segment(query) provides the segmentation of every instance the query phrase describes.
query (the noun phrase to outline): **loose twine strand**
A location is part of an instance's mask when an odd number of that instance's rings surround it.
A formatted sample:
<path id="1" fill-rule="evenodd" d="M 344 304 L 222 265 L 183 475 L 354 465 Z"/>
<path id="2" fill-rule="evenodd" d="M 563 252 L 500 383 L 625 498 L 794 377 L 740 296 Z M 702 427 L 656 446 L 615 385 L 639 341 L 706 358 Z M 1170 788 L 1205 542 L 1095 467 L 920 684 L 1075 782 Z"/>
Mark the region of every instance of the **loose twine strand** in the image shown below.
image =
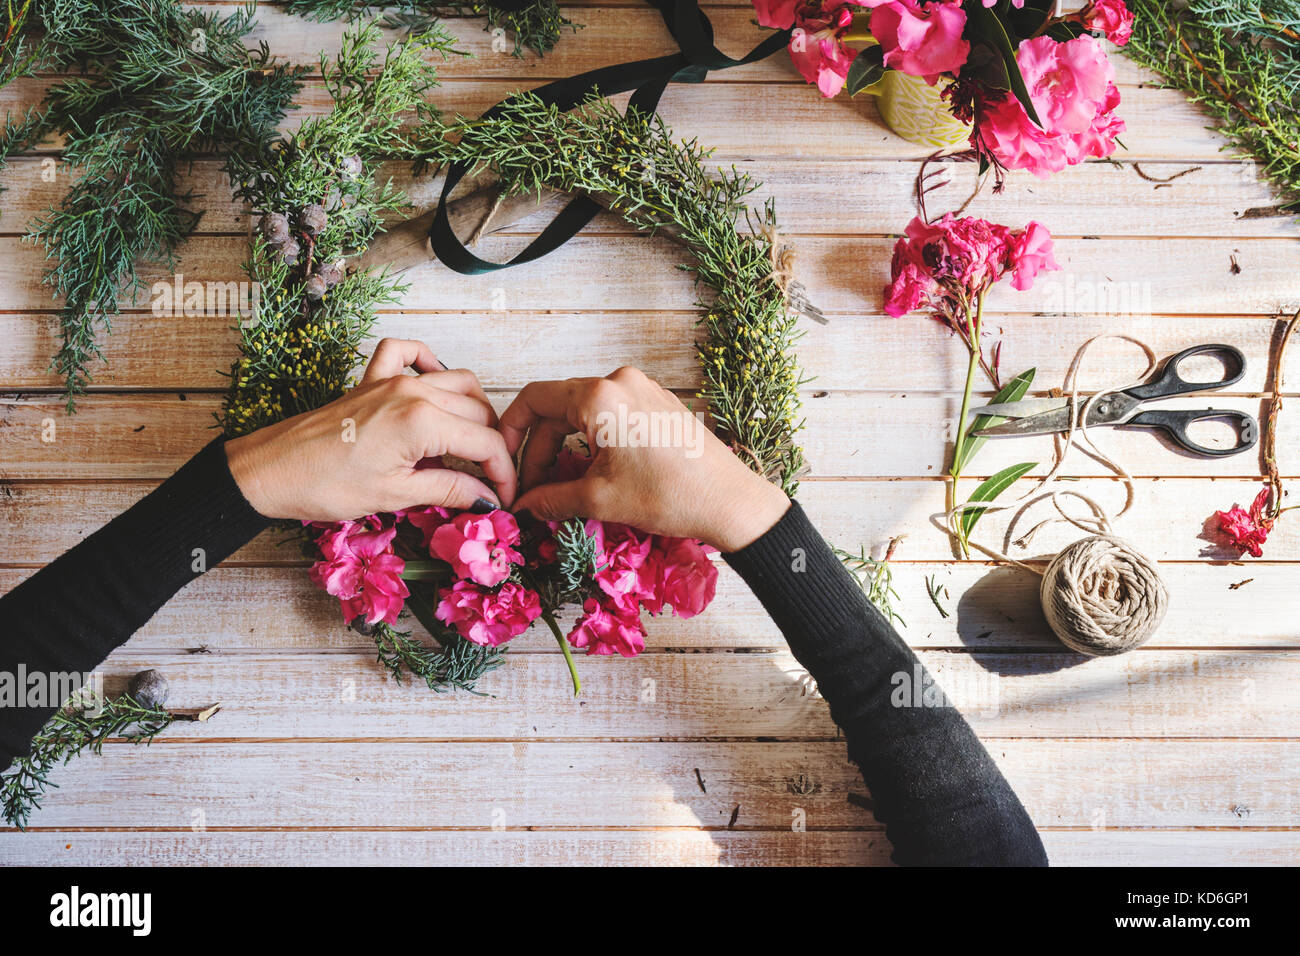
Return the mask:
<path id="1" fill-rule="evenodd" d="M 1049 627 L 1068 648 L 1094 657 L 1119 654 L 1143 644 L 1156 631 L 1168 608 L 1168 593 L 1155 563 L 1113 532 L 1113 522 L 1131 509 L 1135 498 L 1135 483 L 1123 466 L 1097 447 L 1088 434 L 1087 416 L 1096 401 L 1142 383 L 1156 366 L 1156 355 L 1146 343 L 1127 334 L 1107 333 L 1088 339 L 1078 350 L 1066 374 L 1062 391 L 1068 394 L 1069 426 L 1064 438 L 1056 437 L 1053 468 L 1028 492 L 1007 506 L 967 501 L 935 517 L 941 519 L 940 528 L 955 538 L 954 522 L 970 510 L 978 510 L 982 515 L 1015 509 L 1003 540 L 1026 548 L 1039 531 L 1052 524 L 1067 523 L 1088 534 L 1060 551 L 1043 570 L 969 538 L 966 542 L 987 556 L 1042 576 L 1040 598 Z M 1088 348 L 1105 338 L 1126 341 L 1141 348 L 1148 362 L 1138 380 L 1106 388 L 1079 403 L 1079 379 Z M 1126 485 L 1125 504 L 1113 517 L 1095 499 L 1079 491 L 1053 488 L 1072 448 L 1077 448 L 1109 469 Z M 1059 515 L 1039 522 L 1018 539 L 1010 541 L 1017 523 L 1035 504 L 1049 499 Z M 1084 502 L 1091 514 L 1070 514 L 1061 504 L 1066 497 Z"/>

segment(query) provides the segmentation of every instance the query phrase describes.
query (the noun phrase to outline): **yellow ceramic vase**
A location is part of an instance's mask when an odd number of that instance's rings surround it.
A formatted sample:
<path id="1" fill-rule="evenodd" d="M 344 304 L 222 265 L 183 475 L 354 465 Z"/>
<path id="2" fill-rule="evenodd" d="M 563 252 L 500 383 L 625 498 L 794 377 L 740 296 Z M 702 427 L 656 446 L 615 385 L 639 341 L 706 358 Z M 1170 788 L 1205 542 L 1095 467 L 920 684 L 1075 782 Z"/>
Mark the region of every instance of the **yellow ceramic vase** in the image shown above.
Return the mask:
<path id="1" fill-rule="evenodd" d="M 970 128 L 954 118 L 940 94 L 950 80 L 942 79 L 934 86 L 930 86 L 921 78 L 889 69 L 871 91 L 876 94 L 879 113 L 887 125 L 897 134 L 908 141 L 937 150 L 955 149 L 966 145 L 970 134 Z"/>

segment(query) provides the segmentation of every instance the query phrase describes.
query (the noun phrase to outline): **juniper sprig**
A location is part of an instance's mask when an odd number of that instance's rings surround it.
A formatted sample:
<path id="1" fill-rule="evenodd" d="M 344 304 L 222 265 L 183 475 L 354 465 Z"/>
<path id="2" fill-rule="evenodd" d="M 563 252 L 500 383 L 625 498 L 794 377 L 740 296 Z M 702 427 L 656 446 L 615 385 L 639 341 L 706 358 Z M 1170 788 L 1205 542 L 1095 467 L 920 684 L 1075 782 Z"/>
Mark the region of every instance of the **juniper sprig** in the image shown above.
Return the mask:
<path id="1" fill-rule="evenodd" d="M 693 140 L 676 142 L 658 115 L 622 114 L 608 101 L 595 96 L 579 110 L 564 114 L 530 94 L 522 94 L 490 119 L 467 119 L 425 127 L 417 143 L 417 158 L 431 164 L 459 161 L 477 169 L 492 168 L 510 193 L 539 193 L 544 189 L 587 193 L 636 227 L 648 232 L 669 231 L 689 249 L 694 261 L 680 266 L 712 293 L 699 303 L 704 336 L 697 345 L 702 373 L 701 397 L 706 400 L 724 438 L 753 469 L 793 494 L 804 467 L 803 453 L 793 438 L 802 425 L 798 388 L 805 383 L 792 349 L 799 334 L 785 291 L 780 249 L 775 248 L 774 210 L 770 202 L 755 223 L 744 200 L 759 184 L 735 169 L 709 169 L 710 152 Z"/>
<path id="2" fill-rule="evenodd" d="M 44 279 L 62 303 L 62 344 L 52 364 L 64 379 L 70 412 L 91 378 L 90 365 L 101 357 L 97 335 L 109 331 L 120 300 L 139 291 L 138 265 L 149 260 L 174 268 L 175 248 L 194 229 L 199 217 L 191 207 L 192 196 L 177 192 L 177 173 L 183 158 L 233 142 L 262 138 L 282 120 L 299 85 L 300 70 L 274 63 L 265 44 L 252 51 L 243 44 L 253 25 L 248 8 L 226 15 L 184 9 L 173 0 L 42 0 L 38 7 L 43 67 L 63 72 L 85 68 L 87 73 L 55 83 L 45 98 L 38 132 L 63 136 L 65 162 L 78 169 L 78 178 L 60 204 L 33 222 L 26 238 L 44 247 L 49 268 Z"/>
<path id="3" fill-rule="evenodd" d="M 8 824 L 24 829 L 31 813 L 40 807 L 41 798 L 51 787 L 58 787 L 49 779 L 52 771 L 85 751 L 100 755 L 104 743 L 111 738 L 122 738 L 130 742 L 148 744 L 174 721 L 174 716 L 161 706 L 152 707 L 139 704 L 129 694 L 104 701 L 99 709 L 80 702 L 71 702 L 55 713 L 33 739 L 28 756 L 18 757 L 0 778 L 0 813 Z"/>
<path id="4" fill-rule="evenodd" d="M 405 30 L 413 34 L 427 33 L 438 25 L 440 20 L 456 18 L 484 17 L 486 31 L 507 30 L 513 35 L 513 54 L 519 58 L 527 48 L 541 56 L 553 49 L 565 28 L 576 30 L 578 26 L 562 15 L 556 0 L 538 0 L 516 11 L 506 11 L 485 2 L 438 2 L 434 0 L 406 0 L 393 4 L 359 2 L 355 0 L 289 0 L 287 7 L 291 12 L 316 20 L 336 20 L 352 18 L 384 10 L 381 22 L 385 27 Z"/>
<path id="5" fill-rule="evenodd" d="M 1291 211 L 1300 211 L 1300 0 L 1195 0 L 1178 6 L 1161 0 L 1128 0 L 1135 16 L 1134 35 L 1123 51 L 1138 62 L 1154 70 L 1172 86 L 1182 89 L 1215 119 L 1224 133 L 1238 146 L 1254 155 L 1287 200 Z"/>

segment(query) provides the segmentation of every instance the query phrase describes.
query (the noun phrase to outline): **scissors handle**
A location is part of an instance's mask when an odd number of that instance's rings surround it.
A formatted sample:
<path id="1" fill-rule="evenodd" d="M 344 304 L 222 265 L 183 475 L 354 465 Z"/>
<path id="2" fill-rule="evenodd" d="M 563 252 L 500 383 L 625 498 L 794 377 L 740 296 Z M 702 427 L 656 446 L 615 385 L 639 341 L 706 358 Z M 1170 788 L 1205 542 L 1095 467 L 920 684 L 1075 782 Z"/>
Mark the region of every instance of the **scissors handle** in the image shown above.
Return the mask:
<path id="1" fill-rule="evenodd" d="M 1242 352 L 1233 346 L 1225 344 L 1204 344 L 1186 349 L 1168 358 L 1157 377 L 1151 381 L 1125 390 L 1127 394 L 1142 400 L 1146 400 L 1223 388 L 1235 383 L 1243 377 L 1245 370 L 1245 358 Z M 1193 356 L 1207 353 L 1216 354 L 1222 358 L 1225 368 L 1225 378 L 1216 382 L 1193 382 L 1180 377 L 1179 366 L 1185 360 Z"/>
<path id="2" fill-rule="evenodd" d="M 1259 438 L 1258 423 L 1252 415 L 1242 411 L 1207 408 L 1203 410 L 1149 410 L 1141 412 L 1124 425 L 1159 428 L 1167 432 L 1176 443 L 1185 449 L 1198 455 L 1210 457 L 1224 457 L 1242 452 L 1254 446 Z M 1187 427 L 1198 420 L 1235 420 L 1238 440 L 1236 445 L 1224 448 L 1214 448 L 1198 444 L 1187 435 Z"/>

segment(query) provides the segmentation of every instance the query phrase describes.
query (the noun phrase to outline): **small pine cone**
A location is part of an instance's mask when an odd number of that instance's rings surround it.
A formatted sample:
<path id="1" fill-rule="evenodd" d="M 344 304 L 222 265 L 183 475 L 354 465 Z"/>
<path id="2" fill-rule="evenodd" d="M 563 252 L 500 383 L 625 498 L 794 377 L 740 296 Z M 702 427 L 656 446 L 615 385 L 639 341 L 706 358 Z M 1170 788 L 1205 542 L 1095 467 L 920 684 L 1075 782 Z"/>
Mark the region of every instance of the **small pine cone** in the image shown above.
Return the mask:
<path id="1" fill-rule="evenodd" d="M 273 246 L 281 246 L 289 237 L 289 222 L 287 217 L 280 213 L 267 213 L 260 218 L 259 228 L 264 239 Z"/>
<path id="2" fill-rule="evenodd" d="M 302 231 L 310 236 L 316 236 L 325 228 L 328 218 L 325 208 L 318 204 L 311 204 L 302 208 L 297 216 Z"/>
<path id="3" fill-rule="evenodd" d="M 290 266 L 294 265 L 298 262 L 301 251 L 299 243 L 290 236 L 279 247 L 279 251 L 283 258 L 284 263 Z"/>
<path id="4" fill-rule="evenodd" d="M 319 266 L 316 273 L 325 283 L 327 288 L 331 288 L 338 284 L 344 278 L 345 272 L 345 261 L 341 259 L 335 262 Z"/>
<path id="5" fill-rule="evenodd" d="M 140 706 L 152 709 L 160 709 L 165 705 L 169 692 L 169 682 L 160 670 L 150 669 L 139 672 L 132 677 L 128 686 L 128 693 Z"/>
<path id="6" fill-rule="evenodd" d="M 349 180 L 355 180 L 360 177 L 363 171 L 363 166 L 362 161 L 359 156 L 353 155 L 343 159 L 340 165 L 340 171 L 344 179 Z"/>
<path id="7" fill-rule="evenodd" d="M 349 624 L 350 628 L 360 635 L 368 637 L 373 636 L 374 632 L 374 626 L 368 623 L 364 615 L 359 615 Z"/>
<path id="8" fill-rule="evenodd" d="M 310 300 L 317 301 L 322 299 L 328 288 L 326 281 L 320 274 L 312 274 L 306 280 L 304 284 L 304 293 Z"/>

